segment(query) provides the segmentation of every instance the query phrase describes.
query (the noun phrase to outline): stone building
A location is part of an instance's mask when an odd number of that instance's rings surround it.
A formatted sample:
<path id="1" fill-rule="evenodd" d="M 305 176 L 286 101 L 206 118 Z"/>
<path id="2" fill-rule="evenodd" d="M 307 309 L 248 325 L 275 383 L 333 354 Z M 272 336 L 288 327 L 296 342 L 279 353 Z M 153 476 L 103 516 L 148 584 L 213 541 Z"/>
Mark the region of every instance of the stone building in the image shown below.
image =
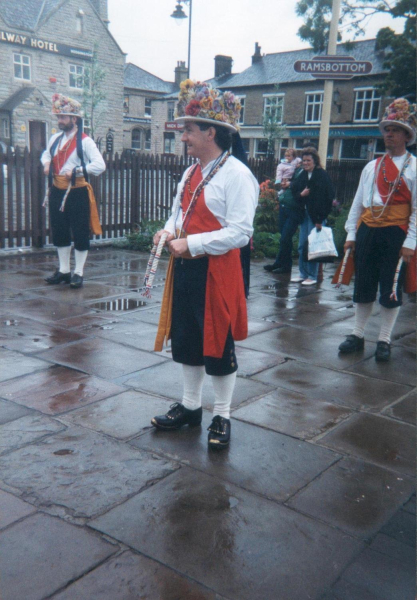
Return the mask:
<path id="1" fill-rule="evenodd" d="M 0 0 L 0 138 L 1 146 L 27 146 L 31 149 L 43 149 L 50 135 L 56 131 L 56 119 L 51 114 L 51 96 L 57 91 L 83 102 L 83 82 L 95 48 L 97 55 L 97 63 L 106 73 L 103 88 L 105 97 L 95 110 L 95 140 L 113 136 L 114 150 L 121 150 L 123 146 L 123 81 L 125 56 L 108 29 L 107 0 L 22 0 L 16 1 Z M 85 126 L 88 134 L 91 123 L 86 119 Z M 103 143 L 101 149 L 106 149 Z"/>
<path id="2" fill-rule="evenodd" d="M 215 77 L 209 81 L 214 87 L 231 90 L 240 97 L 242 105 L 240 124 L 240 133 L 249 156 L 254 157 L 266 156 L 267 141 L 263 134 L 263 116 L 272 109 L 277 111 L 280 116 L 280 122 L 285 128 L 284 138 L 276 146 L 276 154 L 282 156 L 288 147 L 299 149 L 308 141 L 318 144 L 323 99 L 324 81 L 313 77 L 308 73 L 296 73 L 293 64 L 300 60 L 310 60 L 317 54 L 311 49 L 262 55 L 260 46 L 256 43 L 251 66 L 239 74 L 232 74 L 232 57 L 215 56 Z M 350 80 L 335 81 L 328 151 L 328 157 L 338 159 L 370 159 L 384 150 L 378 127 L 378 122 L 389 99 L 380 97 L 377 88 L 384 76 L 384 52 L 375 52 L 375 40 L 365 40 L 353 43 L 349 48 L 341 44 L 337 48 L 337 54 L 353 56 L 356 60 L 372 62 L 372 71 L 367 75 L 357 76 Z M 166 132 L 168 105 L 173 99 L 172 95 L 159 100 L 152 129 Z M 181 145 L 176 140 L 171 149 L 178 154 L 182 153 Z"/>

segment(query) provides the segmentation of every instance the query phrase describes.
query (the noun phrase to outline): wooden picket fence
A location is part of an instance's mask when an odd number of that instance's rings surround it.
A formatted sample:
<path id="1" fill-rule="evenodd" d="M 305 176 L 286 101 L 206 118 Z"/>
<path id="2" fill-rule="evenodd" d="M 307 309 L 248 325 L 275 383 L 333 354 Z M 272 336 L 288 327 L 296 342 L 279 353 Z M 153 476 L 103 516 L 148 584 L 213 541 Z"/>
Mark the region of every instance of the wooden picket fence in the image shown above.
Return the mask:
<path id="1" fill-rule="evenodd" d="M 94 189 L 104 234 L 97 239 L 111 239 L 123 237 L 145 220 L 165 220 L 168 216 L 178 184 L 184 171 L 193 161 L 186 156 L 135 154 L 125 153 L 105 156 L 106 172 L 99 177 L 92 177 L 91 182 Z M 48 208 L 42 208 L 47 183 L 40 160 L 40 153 L 16 148 L 14 152 L 0 153 L 0 248 L 41 247 L 51 243 Z M 327 169 L 336 186 L 338 202 L 343 203 L 351 202 L 365 161 L 328 161 Z M 249 159 L 249 166 L 259 182 L 269 178 L 274 178 L 277 164 L 276 159 Z"/>

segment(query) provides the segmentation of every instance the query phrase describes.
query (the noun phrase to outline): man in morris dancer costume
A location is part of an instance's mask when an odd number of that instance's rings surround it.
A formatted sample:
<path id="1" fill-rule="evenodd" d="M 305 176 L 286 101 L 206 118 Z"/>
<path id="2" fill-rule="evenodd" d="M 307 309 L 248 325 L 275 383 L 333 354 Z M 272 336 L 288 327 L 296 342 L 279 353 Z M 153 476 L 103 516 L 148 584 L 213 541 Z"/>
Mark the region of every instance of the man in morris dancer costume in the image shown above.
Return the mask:
<path id="1" fill-rule="evenodd" d="M 105 171 L 105 163 L 94 141 L 81 131 L 81 105 L 77 101 L 59 94 L 54 94 L 52 98 L 52 113 L 56 115 L 60 132 L 52 136 L 41 158 L 45 173 L 49 180 L 49 207 L 53 242 L 58 251 L 59 267 L 54 274 L 44 280 L 51 285 L 70 283 L 70 288 L 80 288 L 83 284 L 83 271 L 90 244 L 90 230 L 96 234 L 102 234 L 93 192 L 88 180 L 88 174 L 98 175 Z M 71 233 L 74 241 L 75 255 L 75 270 L 71 278 L 70 269 Z"/>
<path id="2" fill-rule="evenodd" d="M 222 92 L 211 88 L 210 84 L 186 80 L 181 85 L 175 120 L 185 125 L 181 141 L 186 142 L 188 155 L 199 160 L 185 172 L 180 183 L 171 216 L 164 228 L 155 235 L 154 243 L 158 243 L 162 234 L 167 233 L 167 246 L 172 256 L 167 276 L 159 330 L 155 349 L 162 349 L 162 340 L 171 337 L 173 360 L 183 364 L 183 402 L 173 404 L 167 414 L 154 417 L 151 422 L 157 428 L 163 430 L 178 429 L 184 425 L 199 426 L 202 420 L 201 395 L 205 374 L 211 375 L 215 395 L 213 419 L 209 429 L 208 441 L 211 448 L 222 448 L 228 445 L 230 438 L 230 409 L 236 378 L 237 365 L 234 341 L 247 338 L 247 312 L 239 249 L 248 244 L 253 231 L 252 225 L 259 194 L 258 183 L 247 167 L 228 152 L 232 145 L 232 134 L 236 135 L 240 104 L 231 92 Z M 170 311 L 172 305 L 172 326 L 163 323 L 163 315 Z M 171 272 L 173 277 L 171 301 L 170 296 Z"/>
<path id="3" fill-rule="evenodd" d="M 405 264 L 410 262 L 414 254 L 416 243 L 416 158 L 407 151 L 406 147 L 414 143 L 416 136 L 416 107 L 402 97 L 391 103 L 387 108 L 379 127 L 383 135 L 386 151 L 384 156 L 369 163 L 363 170 L 358 188 L 346 223 L 347 239 L 344 252 L 351 248 L 354 253 L 355 271 L 354 301 L 356 305 L 355 324 L 353 331 L 339 347 L 340 353 L 350 353 L 364 349 L 364 328 L 371 314 L 379 283 L 382 326 L 378 339 L 375 357 L 378 362 L 384 362 L 390 359 L 391 334 L 402 303 L 401 290 Z M 394 281 L 400 257 L 403 261 L 396 292 Z"/>

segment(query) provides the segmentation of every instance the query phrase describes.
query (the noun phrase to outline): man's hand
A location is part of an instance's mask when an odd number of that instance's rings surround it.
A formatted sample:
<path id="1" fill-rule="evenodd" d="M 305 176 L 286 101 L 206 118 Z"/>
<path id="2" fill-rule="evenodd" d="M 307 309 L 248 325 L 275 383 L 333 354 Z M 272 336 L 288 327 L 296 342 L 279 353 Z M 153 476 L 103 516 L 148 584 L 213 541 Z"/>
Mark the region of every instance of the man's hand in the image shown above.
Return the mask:
<path id="1" fill-rule="evenodd" d="M 64 173 L 65 178 L 69 181 L 70 181 L 72 177 L 72 172 L 70 171 L 68 171 Z"/>
<path id="2" fill-rule="evenodd" d="M 346 253 L 349 248 L 351 249 L 351 253 L 353 254 L 355 250 L 356 241 L 346 241 L 344 245 L 344 252 Z"/>
<path id="3" fill-rule="evenodd" d="M 49 175 L 50 165 L 50 163 L 45 163 L 44 168 L 44 173 L 47 177 Z"/>
<path id="4" fill-rule="evenodd" d="M 175 258 L 179 258 L 189 253 L 188 242 L 186 238 L 179 239 L 173 240 L 168 243 L 168 247 L 169 251 Z"/>
<path id="5" fill-rule="evenodd" d="M 160 229 L 162 230 L 157 231 L 154 236 L 153 239 L 153 243 L 154 245 L 158 245 L 160 241 L 161 237 L 164 233 L 167 233 L 166 244 L 172 240 L 174 239 L 174 238 L 173 234 L 169 233 L 168 231 L 164 230 Z"/>
<path id="6" fill-rule="evenodd" d="M 300 194 L 301 197 L 305 197 L 309 195 L 310 193 L 310 189 L 306 187 Z"/>
<path id="7" fill-rule="evenodd" d="M 404 262 L 408 264 L 411 260 L 414 254 L 414 250 L 404 247 L 403 246 L 400 252 L 400 255 L 403 259 Z"/>

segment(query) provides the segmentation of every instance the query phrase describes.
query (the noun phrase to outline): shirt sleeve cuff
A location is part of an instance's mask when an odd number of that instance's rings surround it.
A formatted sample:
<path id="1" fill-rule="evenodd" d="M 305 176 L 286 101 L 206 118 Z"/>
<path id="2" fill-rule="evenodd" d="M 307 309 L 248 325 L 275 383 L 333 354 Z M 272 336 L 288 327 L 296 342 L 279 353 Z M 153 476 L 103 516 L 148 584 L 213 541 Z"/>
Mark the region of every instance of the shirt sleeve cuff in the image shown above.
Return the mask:
<path id="1" fill-rule="evenodd" d="M 403 247 L 406 248 L 413 250 L 415 250 L 416 246 L 416 240 L 414 239 L 406 238 L 403 244 Z"/>
<path id="2" fill-rule="evenodd" d="M 347 235 L 346 241 L 355 241 L 356 239 L 356 231 L 349 231 Z"/>
<path id="3" fill-rule="evenodd" d="M 202 244 L 202 235 L 200 234 L 194 234 L 187 236 L 188 247 L 191 255 L 192 256 L 197 256 L 205 253 Z"/>

